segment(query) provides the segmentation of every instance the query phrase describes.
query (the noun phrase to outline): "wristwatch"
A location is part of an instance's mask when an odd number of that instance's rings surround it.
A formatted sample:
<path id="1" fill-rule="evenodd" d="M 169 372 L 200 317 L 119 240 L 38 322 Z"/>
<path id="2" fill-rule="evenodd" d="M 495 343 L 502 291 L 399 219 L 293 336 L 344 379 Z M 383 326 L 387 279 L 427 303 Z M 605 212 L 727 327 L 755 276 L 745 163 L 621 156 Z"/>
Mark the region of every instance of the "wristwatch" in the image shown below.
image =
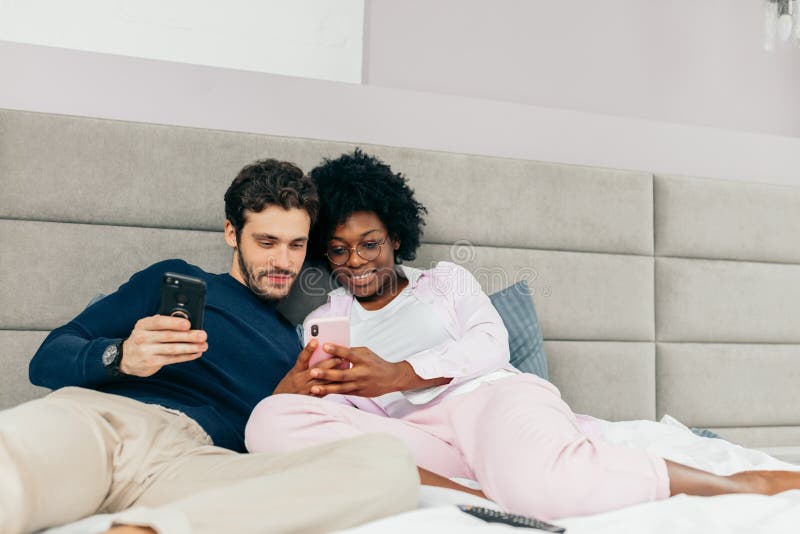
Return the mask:
<path id="1" fill-rule="evenodd" d="M 116 343 L 109 344 L 105 349 L 102 355 L 102 364 L 111 375 L 116 376 L 122 376 L 125 374 L 120 371 L 120 366 L 123 354 L 123 340 Z"/>

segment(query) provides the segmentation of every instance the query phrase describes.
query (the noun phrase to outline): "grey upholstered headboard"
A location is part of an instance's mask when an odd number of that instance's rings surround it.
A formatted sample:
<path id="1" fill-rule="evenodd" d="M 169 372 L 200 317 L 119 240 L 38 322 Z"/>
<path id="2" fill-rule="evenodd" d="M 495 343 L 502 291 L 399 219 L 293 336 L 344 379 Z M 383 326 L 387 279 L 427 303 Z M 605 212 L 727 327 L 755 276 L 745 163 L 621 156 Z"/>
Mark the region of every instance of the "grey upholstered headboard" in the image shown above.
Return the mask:
<path id="1" fill-rule="evenodd" d="M 551 378 L 576 411 L 611 419 L 658 418 L 666 412 L 687 424 L 710 427 L 738 442 L 795 458 L 800 432 L 800 189 L 407 149 L 361 145 L 407 175 L 430 214 L 418 265 L 449 258 L 470 267 L 488 290 L 498 289 L 523 276 L 529 280 L 543 328 Z M 0 110 L 0 302 L 0 407 L 6 407 L 45 393 L 27 383 L 27 362 L 48 330 L 72 318 L 96 293 L 112 291 L 133 272 L 163 258 L 180 257 L 213 271 L 227 271 L 231 255 L 220 234 L 224 222 L 222 192 L 245 163 L 264 157 L 287 159 L 308 170 L 322 159 L 352 148 L 350 144 Z"/>

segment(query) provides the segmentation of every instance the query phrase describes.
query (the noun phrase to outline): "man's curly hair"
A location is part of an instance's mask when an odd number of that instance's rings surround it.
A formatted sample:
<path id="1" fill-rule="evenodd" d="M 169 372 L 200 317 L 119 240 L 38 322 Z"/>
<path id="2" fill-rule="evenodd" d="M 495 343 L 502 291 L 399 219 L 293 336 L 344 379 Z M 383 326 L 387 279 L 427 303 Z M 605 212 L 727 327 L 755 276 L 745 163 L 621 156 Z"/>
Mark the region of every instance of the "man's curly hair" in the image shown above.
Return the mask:
<path id="1" fill-rule="evenodd" d="M 258 213 L 270 205 L 276 205 L 286 209 L 295 208 L 305 210 L 308 214 L 313 225 L 318 213 L 319 199 L 311 180 L 294 164 L 273 159 L 262 159 L 245 166 L 235 178 L 224 195 L 226 219 L 230 221 L 236 231 L 237 242 L 241 237 L 241 231 L 244 226 L 247 212 Z"/>
<path id="2" fill-rule="evenodd" d="M 407 185 L 407 180 L 401 173 L 394 173 L 388 165 L 356 148 L 353 153 L 345 153 L 335 159 L 326 159 L 309 173 L 316 186 L 320 200 L 320 210 L 317 226 L 313 229 L 309 254 L 316 259 L 322 259 L 329 240 L 337 226 L 344 223 L 353 213 L 361 211 L 374 212 L 387 228 L 390 238 L 399 239 L 400 247 L 394 253 L 395 263 L 414 260 L 422 237 L 426 208 L 414 198 L 414 191 Z"/>

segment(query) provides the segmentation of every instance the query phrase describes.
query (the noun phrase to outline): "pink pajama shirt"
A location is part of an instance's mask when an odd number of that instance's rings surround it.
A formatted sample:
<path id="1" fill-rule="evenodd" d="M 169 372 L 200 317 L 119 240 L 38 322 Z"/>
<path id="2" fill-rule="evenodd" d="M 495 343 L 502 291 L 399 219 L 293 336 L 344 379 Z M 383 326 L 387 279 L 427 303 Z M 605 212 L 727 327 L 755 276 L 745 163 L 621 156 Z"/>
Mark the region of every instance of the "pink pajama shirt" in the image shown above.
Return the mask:
<path id="1" fill-rule="evenodd" d="M 608 443 L 591 435 L 562 400 L 556 387 L 535 375 L 521 374 L 510 366 L 506 331 L 499 316 L 473 276 L 457 265 L 442 262 L 429 271 L 404 268 L 413 296 L 436 311 L 447 334 L 445 342 L 404 358 L 421 378 L 454 377 L 450 384 L 426 390 L 396 393 L 374 398 L 332 394 L 322 399 L 309 396 L 280 394 L 266 398 L 255 407 L 245 431 L 246 447 L 252 452 L 280 453 L 371 432 L 388 433 L 403 440 L 413 453 L 419 466 L 444 476 L 477 480 L 486 495 L 506 510 L 545 519 L 597 513 L 669 496 L 669 480 L 664 460 L 645 451 Z M 328 303 L 311 314 L 310 318 L 349 315 L 353 298 L 340 289 L 333 292 Z"/>

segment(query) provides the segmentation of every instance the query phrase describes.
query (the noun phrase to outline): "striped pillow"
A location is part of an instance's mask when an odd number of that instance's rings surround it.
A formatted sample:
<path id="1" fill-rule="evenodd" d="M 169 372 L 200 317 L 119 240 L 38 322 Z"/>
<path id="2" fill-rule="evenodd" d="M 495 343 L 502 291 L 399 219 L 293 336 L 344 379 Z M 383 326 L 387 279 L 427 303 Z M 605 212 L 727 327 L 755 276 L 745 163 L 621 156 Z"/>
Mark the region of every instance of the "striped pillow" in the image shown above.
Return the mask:
<path id="1" fill-rule="evenodd" d="M 504 323 L 509 335 L 510 360 L 512 365 L 521 371 L 538 375 L 544 379 L 548 378 L 546 358 L 543 345 L 543 338 L 536 313 L 531 293 L 526 281 L 523 280 L 489 296 L 492 303 L 497 310 Z"/>

